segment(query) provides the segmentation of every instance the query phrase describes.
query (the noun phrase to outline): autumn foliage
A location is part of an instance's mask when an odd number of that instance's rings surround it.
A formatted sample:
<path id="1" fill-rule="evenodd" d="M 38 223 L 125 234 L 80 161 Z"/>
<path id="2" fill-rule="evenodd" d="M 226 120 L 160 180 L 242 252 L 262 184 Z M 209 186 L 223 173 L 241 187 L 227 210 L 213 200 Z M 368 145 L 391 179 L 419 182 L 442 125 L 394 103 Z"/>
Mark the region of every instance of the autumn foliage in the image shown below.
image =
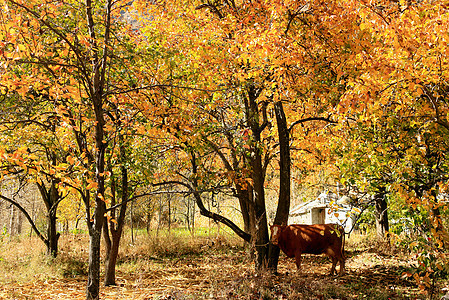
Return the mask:
<path id="1" fill-rule="evenodd" d="M 34 226 L 34 231 L 46 245 L 48 254 L 57 255 L 59 234 L 56 229 L 58 206 L 62 205 L 61 214 L 78 218 L 80 208 L 84 209 L 90 240 L 89 273 L 87 295 L 89 299 L 98 299 L 100 271 L 100 241 L 102 232 L 107 246 L 105 285 L 115 284 L 115 266 L 128 204 L 141 198 L 173 192 L 193 200 L 203 215 L 227 226 L 256 250 L 256 269 L 277 268 L 278 253 L 269 245 L 268 222 L 287 223 L 291 194 L 308 186 L 346 191 L 355 204 L 368 210 L 374 201 L 378 204 L 377 221 L 389 232 L 385 211 L 398 219 L 405 219 L 419 229 L 423 238 L 407 245 L 419 252 L 420 271 L 415 277 L 427 290 L 436 273 L 448 270 L 443 254 L 449 241 L 446 226 L 449 165 L 446 160 L 449 123 L 448 90 L 448 4 L 443 1 L 233 1 L 111 1 L 37 1 L 3 0 L 0 4 L 0 141 L 0 178 L 38 187 L 48 214 L 46 233 Z M 233 199 L 241 214 L 233 216 L 211 210 L 205 203 L 218 199 Z M 11 197 L 0 195 L 0 199 L 27 211 Z"/>

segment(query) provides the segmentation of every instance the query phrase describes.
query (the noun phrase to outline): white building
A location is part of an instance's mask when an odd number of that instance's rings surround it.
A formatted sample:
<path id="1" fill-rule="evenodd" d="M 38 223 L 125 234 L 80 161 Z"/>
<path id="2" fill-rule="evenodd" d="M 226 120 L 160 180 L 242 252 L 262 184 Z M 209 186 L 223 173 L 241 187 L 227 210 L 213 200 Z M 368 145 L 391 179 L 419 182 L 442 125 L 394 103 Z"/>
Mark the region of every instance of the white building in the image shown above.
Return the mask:
<path id="1" fill-rule="evenodd" d="M 336 194 L 323 192 L 315 199 L 311 201 L 302 203 L 293 208 L 290 212 L 288 222 L 290 224 L 309 224 L 307 225 L 318 224 L 331 223 L 343 225 L 345 230 L 348 234 L 352 229 L 355 221 L 357 209 L 352 208 L 349 204 L 349 197 L 344 196 L 338 199 Z"/>

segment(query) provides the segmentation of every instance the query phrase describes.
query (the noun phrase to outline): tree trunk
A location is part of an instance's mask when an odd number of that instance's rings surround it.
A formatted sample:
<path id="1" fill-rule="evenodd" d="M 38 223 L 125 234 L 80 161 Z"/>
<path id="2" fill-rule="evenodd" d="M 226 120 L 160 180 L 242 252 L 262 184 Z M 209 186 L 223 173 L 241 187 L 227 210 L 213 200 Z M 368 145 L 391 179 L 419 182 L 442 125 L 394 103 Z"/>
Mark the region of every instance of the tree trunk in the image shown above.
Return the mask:
<path id="1" fill-rule="evenodd" d="M 48 248 L 48 252 L 52 257 L 56 257 L 58 252 L 58 242 L 60 235 L 57 231 L 57 207 L 61 199 L 57 187 L 59 180 L 52 182 L 48 196 L 50 197 L 49 202 L 50 204 L 48 214 L 48 242 L 49 240 Z"/>
<path id="2" fill-rule="evenodd" d="M 250 186 L 244 188 L 239 184 L 236 185 L 238 199 L 239 201 L 240 209 L 243 219 L 244 231 L 248 233 L 253 234 L 255 229 L 255 223 L 253 210 L 252 195 L 252 190 Z"/>
<path id="3" fill-rule="evenodd" d="M 104 221 L 99 218 L 104 219 L 104 215 L 105 211 L 104 207 L 101 203 L 97 203 L 97 207 L 95 210 L 95 216 L 96 222 L 91 227 L 89 231 L 89 268 L 88 272 L 87 295 L 87 300 L 99 300 L 100 278 L 100 251 L 101 235 L 102 227 L 99 227 L 100 223 L 102 226 Z M 102 213 L 100 218 L 101 211 Z"/>
<path id="4" fill-rule="evenodd" d="M 106 208 L 104 200 L 105 190 L 105 152 L 107 145 L 105 141 L 105 130 L 104 132 L 105 123 L 103 107 L 103 96 L 102 91 L 103 85 L 97 82 L 100 70 L 96 70 L 94 80 L 95 94 L 91 96 L 96 119 L 95 130 L 95 144 L 96 148 L 95 159 L 95 180 L 97 187 L 95 198 L 95 207 L 93 220 L 88 219 L 89 233 L 90 240 L 89 249 L 89 265 L 87 291 L 87 300 L 95 300 L 99 299 L 100 276 L 100 254 L 101 234 L 103 227 L 103 223 L 105 219 Z M 88 16 L 92 16 L 91 5 L 91 1 L 87 1 Z M 94 68 L 102 66 L 100 64 Z"/>
<path id="5" fill-rule="evenodd" d="M 185 217 L 186 216 L 185 222 L 188 228 L 189 233 L 192 235 L 193 232 L 192 232 L 190 220 L 190 200 L 191 199 L 187 198 L 187 202 L 186 206 L 187 210 Z"/>
<path id="6" fill-rule="evenodd" d="M 438 195 L 437 190 L 433 189 L 431 189 L 430 194 L 431 192 L 430 207 L 430 226 L 435 230 L 434 237 L 437 241 L 441 243 L 443 249 L 447 249 L 447 234 L 445 230 L 444 231 L 443 221 L 441 215 L 441 211 L 440 211 L 437 197 Z"/>
<path id="7" fill-rule="evenodd" d="M 282 104 L 280 101 L 274 104 L 277 123 L 280 149 L 280 177 L 280 187 L 278 204 L 274 224 L 279 225 L 287 225 L 290 206 L 291 184 L 291 169 L 290 146 L 290 141 L 286 118 Z M 273 272 L 277 272 L 278 261 L 280 252 L 279 247 L 270 243 L 269 252 L 269 267 Z"/>
<path id="8" fill-rule="evenodd" d="M 159 233 L 161 226 L 163 215 L 163 211 L 162 196 L 159 196 L 159 203 L 158 220 L 156 232 L 156 237 L 159 237 Z"/>
<path id="9" fill-rule="evenodd" d="M 150 232 L 150 227 L 152 216 L 153 215 L 149 212 L 147 212 L 147 217 L 146 228 L 146 232 L 148 236 Z"/>
<path id="10" fill-rule="evenodd" d="M 108 271 L 111 259 L 112 249 L 112 241 L 114 234 L 113 235 L 114 226 L 113 222 L 110 222 L 106 217 L 103 228 L 103 235 L 105 243 L 105 280 L 104 278 L 105 286 L 107 281 L 109 284 L 109 279 L 111 275 Z M 111 203 L 111 207 L 116 205 L 116 179 L 111 165 L 109 171 L 111 174 Z M 115 217 L 115 210 L 112 210 L 110 217 L 113 218 Z M 110 238 L 112 234 L 112 239 Z"/>
<path id="11" fill-rule="evenodd" d="M 10 210 L 9 227 L 8 233 L 10 237 L 15 236 L 16 234 L 16 217 L 17 213 L 16 210 L 17 210 L 15 206 L 13 205 L 11 205 Z"/>
<path id="12" fill-rule="evenodd" d="M 105 275 L 104 282 L 105 286 L 116 285 L 115 275 L 116 273 L 116 265 L 119 249 L 120 241 L 122 236 L 123 228 L 125 221 L 126 212 L 127 208 L 127 202 L 129 193 L 128 188 L 129 188 L 127 170 L 125 166 L 122 166 L 121 170 L 122 176 L 121 180 L 122 184 L 121 192 L 122 192 L 121 198 L 122 204 L 120 207 L 120 212 L 115 224 L 111 221 L 109 226 L 112 238 L 109 241 L 109 246 L 107 243 L 107 252 L 105 264 Z M 121 152 L 121 157 L 124 158 L 125 156 L 125 151 L 122 147 Z M 112 217 L 115 218 L 115 213 L 111 213 Z M 106 224 L 105 229 L 109 228 Z"/>
<path id="13" fill-rule="evenodd" d="M 386 200 L 386 193 L 384 189 L 380 191 L 374 196 L 375 206 L 375 213 L 376 225 L 377 239 L 380 240 L 384 240 L 387 232 L 389 231 L 388 212 L 387 210 L 388 208 Z"/>
<path id="14" fill-rule="evenodd" d="M 47 255 L 49 255 L 53 257 L 56 257 L 58 253 L 58 242 L 60 235 L 57 231 L 57 225 L 56 210 L 54 209 L 48 213 L 48 221 L 47 236 L 48 240 L 47 251 Z"/>
<path id="15" fill-rule="evenodd" d="M 195 203 L 191 203 L 193 204 L 192 207 L 191 217 L 192 229 L 192 236 L 196 235 L 195 234 Z"/>
<path id="16" fill-rule="evenodd" d="M 265 202 L 264 185 L 263 174 L 259 173 L 261 170 L 261 164 L 259 164 L 260 161 L 256 156 L 252 165 L 253 169 L 254 190 L 255 216 L 255 228 L 256 230 L 253 241 L 255 246 L 256 254 L 256 270 L 261 270 L 267 267 L 268 244 L 269 240 L 267 220 Z"/>
<path id="17" fill-rule="evenodd" d="M 17 233 L 19 236 L 22 232 L 23 219 L 23 215 L 18 211 L 17 218 Z"/>
<path id="18" fill-rule="evenodd" d="M 134 237 L 134 224 L 133 207 L 133 203 L 131 203 L 130 212 L 130 219 L 131 239 L 131 243 L 133 246 L 135 242 Z"/>
<path id="19" fill-rule="evenodd" d="M 40 192 L 42 198 L 46 206 L 47 212 L 47 218 L 48 222 L 47 227 L 47 240 L 46 244 L 47 248 L 47 254 L 53 257 L 56 257 L 58 253 L 58 242 L 60 235 L 57 231 L 57 208 L 59 203 L 61 199 L 57 187 L 60 180 L 52 180 L 49 188 L 47 189 L 43 183 L 37 185 Z M 56 159 L 54 159 L 53 163 L 56 164 Z"/>
<path id="20" fill-rule="evenodd" d="M 253 138 L 250 148 L 251 150 L 249 159 L 253 184 L 254 209 L 255 217 L 255 233 L 253 237 L 253 241 L 256 252 L 256 270 L 260 271 L 268 266 L 268 246 L 269 240 L 267 219 L 265 201 L 264 185 L 265 181 L 265 171 L 263 164 L 261 142 L 261 134 L 268 123 L 266 116 L 266 103 L 262 103 L 263 122 L 260 125 L 260 114 L 257 99 L 260 93 L 258 89 L 251 85 L 248 87 L 245 107 L 246 109 L 247 123 L 252 132 Z"/>
<path id="21" fill-rule="evenodd" d="M 119 251 L 120 240 L 121 238 L 121 233 L 116 232 L 112 232 L 112 241 L 111 246 L 108 252 L 108 258 L 105 262 L 105 272 L 104 285 L 107 286 L 116 285 L 116 264 Z"/>
<path id="22" fill-rule="evenodd" d="M 95 208 L 93 216 L 93 222 L 89 219 L 87 220 L 89 229 L 89 267 L 88 271 L 87 296 L 87 300 L 95 300 L 99 299 L 100 281 L 100 253 L 101 235 L 105 218 L 106 208 L 104 200 L 103 200 L 105 188 L 104 176 L 105 166 L 104 154 L 105 150 L 105 144 L 102 143 L 103 139 L 103 127 L 101 127 L 100 134 L 97 133 L 97 146 L 98 150 L 96 162 L 96 181 L 98 185 L 95 200 Z M 86 206 L 87 210 L 88 206 Z"/>
<path id="23" fill-rule="evenodd" d="M 171 231 L 171 197 L 172 196 L 168 195 L 168 232 L 170 235 Z"/>

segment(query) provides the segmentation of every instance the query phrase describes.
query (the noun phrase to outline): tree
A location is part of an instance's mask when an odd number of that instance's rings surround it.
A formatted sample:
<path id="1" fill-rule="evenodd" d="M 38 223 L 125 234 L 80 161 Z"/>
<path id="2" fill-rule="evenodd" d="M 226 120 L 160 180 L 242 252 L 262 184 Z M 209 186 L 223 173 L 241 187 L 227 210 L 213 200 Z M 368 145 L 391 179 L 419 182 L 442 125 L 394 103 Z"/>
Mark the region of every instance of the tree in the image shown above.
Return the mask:
<path id="1" fill-rule="evenodd" d="M 257 250 L 256 269 L 267 267 L 268 243 L 268 230 L 265 191 L 267 168 L 272 166 L 279 142 L 285 145 L 288 136 L 284 127 L 291 121 L 291 127 L 311 121 L 331 121 L 330 116 L 336 107 L 347 80 L 351 75 L 351 56 L 354 51 L 361 51 L 360 43 L 365 37 L 355 23 L 357 16 L 356 10 L 351 10 L 356 4 L 349 2 L 344 4 L 333 2 L 326 7 L 317 2 L 306 5 L 296 3 L 213 1 L 187 4 L 172 0 L 163 5 L 137 6 L 141 15 L 152 15 L 151 22 L 142 21 L 145 27 L 163 37 L 160 43 L 162 48 L 169 48 L 173 54 L 170 62 L 176 61 L 178 68 L 169 68 L 173 84 L 172 95 L 168 103 L 175 118 L 167 117 L 164 124 L 178 141 L 177 147 L 184 150 L 191 163 L 191 175 L 183 174 L 182 182 L 196 197 L 200 210 L 205 215 L 227 224 L 246 240 L 251 240 Z M 218 186 L 232 190 L 239 201 L 245 226 L 243 230 L 235 227 L 235 222 L 207 211 L 201 203 L 200 198 L 202 191 L 217 190 Z M 282 191 L 278 222 L 284 222 L 288 211 L 289 200 L 287 147 L 283 147 L 282 178 Z M 278 123 L 280 137 L 275 130 L 272 112 L 280 117 L 283 109 L 287 121 Z M 345 18 L 334 18 L 344 11 Z M 211 167 L 206 161 L 212 161 L 216 164 Z M 204 180 L 211 184 L 205 187 Z"/>
<path id="2" fill-rule="evenodd" d="M 46 245 L 48 255 L 57 257 L 59 234 L 56 229 L 57 223 L 57 209 L 59 204 L 65 197 L 64 193 L 59 189 L 60 178 L 54 175 L 66 170 L 65 164 L 68 152 L 60 146 L 64 139 L 58 136 L 60 129 L 55 114 L 47 109 L 51 105 L 47 99 L 34 99 L 33 94 L 23 102 L 14 91 L 10 92 L 6 90 L 3 95 L 3 101 L 4 113 L 1 117 L 0 125 L 3 143 L 2 147 L 1 168 L 2 176 L 19 182 L 18 191 L 27 185 L 35 185 L 40 193 L 42 201 L 45 205 L 48 225 L 46 235 L 39 232 L 28 212 L 18 201 L 4 195 L 0 196 L 6 201 L 18 208 L 24 214 L 36 233 Z M 42 114 L 37 118 L 35 114 Z"/>
<path id="3" fill-rule="evenodd" d="M 393 116 L 402 116 L 402 121 L 411 136 L 408 140 L 413 140 L 421 146 L 420 150 L 409 144 L 405 156 L 408 166 L 404 168 L 401 174 L 405 176 L 400 182 L 404 183 L 405 190 L 411 190 L 420 200 L 431 211 L 441 205 L 436 200 L 439 188 L 434 187 L 436 183 L 433 179 L 429 181 L 431 188 L 425 193 L 416 193 L 416 189 L 407 186 L 412 165 L 426 156 L 423 152 L 424 149 L 430 150 L 426 158 L 431 158 L 433 150 L 423 144 L 424 140 L 431 141 L 424 137 L 431 135 L 437 135 L 437 140 L 443 141 L 447 135 L 447 122 L 446 117 L 447 107 L 445 99 L 447 98 L 446 79 L 447 59 L 442 54 L 445 48 L 440 32 L 447 24 L 448 9 L 443 5 L 435 5 L 429 1 L 419 2 L 402 2 L 384 1 L 381 6 L 375 5 L 365 5 L 360 12 L 361 19 L 360 27 L 363 31 L 370 34 L 372 45 L 366 48 L 365 52 L 356 58 L 355 63 L 360 66 L 360 76 L 350 83 L 351 88 L 347 92 L 342 102 L 341 109 L 356 108 L 361 117 L 366 123 L 377 124 L 383 110 L 390 109 Z M 441 223 L 437 218 L 432 223 L 439 228 Z M 365 101 L 363 105 L 355 107 L 355 103 L 362 103 L 361 99 Z M 431 172 L 423 178 L 429 178 L 430 173 L 435 173 Z M 435 178 L 443 179 L 439 174 Z M 434 166 L 440 164 L 433 162 Z M 434 195 L 429 191 L 434 190 Z"/>
<path id="4" fill-rule="evenodd" d="M 107 206 L 106 210 L 108 214 L 104 223 L 103 234 L 106 246 L 105 273 L 104 281 L 105 285 L 115 285 L 115 270 L 119 247 L 125 221 L 128 203 L 152 194 L 148 190 L 149 180 L 152 176 L 153 162 L 156 160 L 152 157 L 156 151 L 152 147 L 152 137 L 138 132 L 145 132 L 145 125 L 148 120 L 144 117 L 142 112 L 134 106 L 129 106 L 115 111 L 115 121 L 116 129 L 107 153 L 106 162 L 109 174 L 109 179 L 107 183 L 106 195 L 110 200 Z"/>
<path id="5" fill-rule="evenodd" d="M 1 50 L 5 61 L 2 74 L 3 92 L 15 93 L 21 100 L 47 99 L 51 105 L 49 109 L 61 126 L 57 136 L 66 136 L 66 145 L 70 145 L 64 164 L 55 166 L 51 174 L 63 193 L 78 191 L 84 202 L 90 239 L 87 299 L 98 299 L 100 274 L 100 241 L 106 213 L 106 184 L 108 177 L 106 162 L 107 150 L 116 130 L 120 130 L 116 114 L 127 104 L 132 105 L 138 90 L 146 90 L 145 84 L 137 86 L 136 81 L 143 78 L 141 66 L 133 63 L 140 57 L 131 52 L 135 48 L 131 43 L 139 43 L 129 25 L 122 22 L 121 11 L 128 3 L 124 1 L 72 1 L 60 3 L 33 1 L 12 1 L 6 0 L 2 2 L 3 8 L 3 39 L 8 41 Z M 63 171 L 74 170 L 76 174 L 68 176 Z M 39 120 L 43 117 L 36 114 L 33 120 Z"/>
<path id="6" fill-rule="evenodd" d="M 287 122 L 284 110 L 283 109 L 282 102 L 275 103 L 275 109 L 278 132 L 280 148 L 280 157 L 279 161 L 280 167 L 280 176 L 279 174 L 280 187 L 278 204 L 275 218 L 273 224 L 278 225 L 287 225 L 290 206 L 291 182 L 291 167 L 290 144 L 290 134 L 287 127 Z M 276 271 L 277 270 L 278 260 L 280 250 L 278 246 L 270 244 L 269 253 L 269 261 L 268 266 Z"/>
<path id="7" fill-rule="evenodd" d="M 356 188 L 358 194 L 369 194 L 371 201 L 364 200 L 365 203 L 358 203 L 361 205 L 372 205 L 375 209 L 375 217 L 377 233 L 377 238 L 383 240 L 389 229 L 387 197 L 396 179 L 395 174 L 404 151 L 403 149 L 397 146 L 405 143 L 403 147 L 407 147 L 407 141 L 401 140 L 402 132 L 400 126 L 388 126 L 387 122 L 369 125 L 353 120 L 348 120 L 345 134 L 336 138 L 337 142 L 334 144 L 337 164 L 339 168 L 341 182 L 344 186 Z"/>

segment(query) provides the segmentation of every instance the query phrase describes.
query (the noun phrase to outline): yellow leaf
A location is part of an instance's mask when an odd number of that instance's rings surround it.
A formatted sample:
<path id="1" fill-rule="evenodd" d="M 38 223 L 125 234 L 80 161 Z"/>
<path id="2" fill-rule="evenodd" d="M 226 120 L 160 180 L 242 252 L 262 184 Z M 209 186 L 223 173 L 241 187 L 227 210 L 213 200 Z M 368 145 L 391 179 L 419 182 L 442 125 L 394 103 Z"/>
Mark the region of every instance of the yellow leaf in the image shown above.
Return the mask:
<path id="1" fill-rule="evenodd" d="M 20 51 L 25 51 L 26 49 L 25 45 L 21 44 L 20 44 L 17 46 L 17 50 Z"/>

